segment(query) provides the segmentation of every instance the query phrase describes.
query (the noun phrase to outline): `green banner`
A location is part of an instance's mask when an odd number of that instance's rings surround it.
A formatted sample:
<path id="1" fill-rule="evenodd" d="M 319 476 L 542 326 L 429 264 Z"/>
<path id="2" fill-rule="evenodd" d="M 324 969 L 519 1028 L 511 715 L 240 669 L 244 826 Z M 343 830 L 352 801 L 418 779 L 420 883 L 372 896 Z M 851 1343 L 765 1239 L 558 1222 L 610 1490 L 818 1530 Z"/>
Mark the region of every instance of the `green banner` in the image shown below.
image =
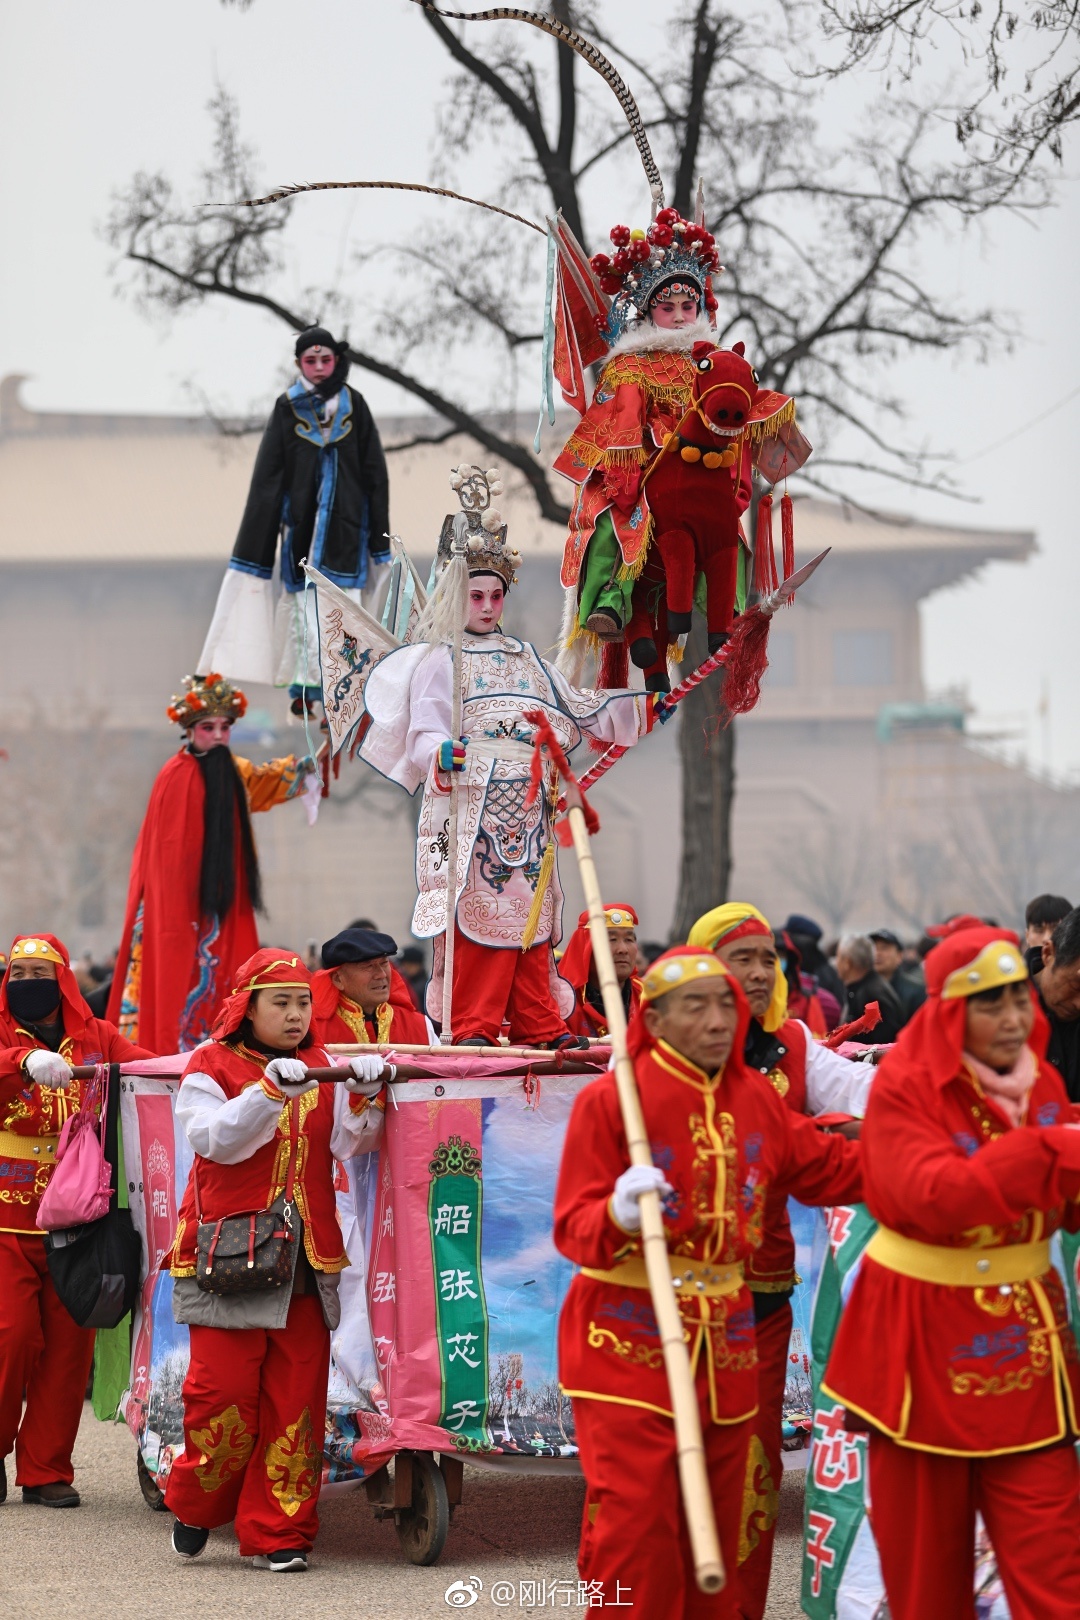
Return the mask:
<path id="1" fill-rule="evenodd" d="M 1070 1233 L 1062 1231 L 1057 1235 L 1061 1250 L 1061 1269 L 1065 1284 L 1069 1316 L 1074 1334 L 1080 1348 L 1080 1233 Z"/>
<path id="2" fill-rule="evenodd" d="M 440 1143 L 430 1164 L 429 1209 L 436 1310 L 436 1326 L 441 1362 L 441 1422 L 461 1449 L 489 1449 L 492 1443 L 487 1424 L 489 1406 L 488 1321 L 481 1271 L 482 1182 L 480 1153 L 460 1137 L 451 1135 L 446 1143 Z"/>
<path id="3" fill-rule="evenodd" d="M 811 1331 L 814 1389 L 814 1417 L 812 1449 L 807 1471 L 805 1499 L 805 1534 L 801 1599 L 803 1612 L 813 1620 L 835 1620 L 838 1589 L 865 1512 L 867 1437 L 846 1432 L 843 1408 L 818 1390 L 832 1347 L 849 1279 L 877 1225 L 864 1206 L 838 1206 L 827 1212 L 828 1244 L 815 1297 Z"/>

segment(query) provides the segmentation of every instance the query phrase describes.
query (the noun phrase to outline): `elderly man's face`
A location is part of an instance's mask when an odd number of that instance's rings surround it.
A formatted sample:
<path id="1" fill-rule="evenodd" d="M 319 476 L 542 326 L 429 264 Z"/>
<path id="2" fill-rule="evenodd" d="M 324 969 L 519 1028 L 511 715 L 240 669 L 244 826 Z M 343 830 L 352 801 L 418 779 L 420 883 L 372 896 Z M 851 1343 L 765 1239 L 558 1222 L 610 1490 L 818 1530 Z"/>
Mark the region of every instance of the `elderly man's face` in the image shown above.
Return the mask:
<path id="1" fill-rule="evenodd" d="M 389 956 L 382 956 L 363 962 L 354 962 L 340 965 L 333 972 L 332 981 L 350 1000 L 361 1007 L 365 1014 L 370 1015 L 388 999 L 391 985 L 391 967 Z"/>
<path id="2" fill-rule="evenodd" d="M 635 929 L 609 927 L 607 931 L 617 978 L 620 986 L 632 977 L 637 968 L 637 937 Z"/>
<path id="3" fill-rule="evenodd" d="M 740 938 L 716 948 L 715 954 L 739 983 L 747 998 L 752 1015 L 759 1019 L 765 1015 L 772 999 L 779 965 L 777 952 L 771 936 L 752 935 Z"/>
<path id="4" fill-rule="evenodd" d="M 19 958 L 12 961 L 9 968 L 9 981 L 32 980 L 54 980 L 58 977 L 56 964 L 48 960 Z"/>
<path id="5" fill-rule="evenodd" d="M 723 978 L 715 977 L 698 982 L 690 982 L 666 993 L 643 1009 L 645 1027 L 653 1037 L 664 1041 L 707 1074 L 713 1074 L 725 1064 L 731 1053 L 738 1021 L 737 1007 L 732 989 Z"/>
<path id="6" fill-rule="evenodd" d="M 1058 965 L 1051 937 L 1043 943 L 1043 969 L 1039 979 L 1039 989 L 1048 1008 L 1063 1021 L 1071 1022 L 1080 1019 L 1080 959 L 1066 965 Z"/>

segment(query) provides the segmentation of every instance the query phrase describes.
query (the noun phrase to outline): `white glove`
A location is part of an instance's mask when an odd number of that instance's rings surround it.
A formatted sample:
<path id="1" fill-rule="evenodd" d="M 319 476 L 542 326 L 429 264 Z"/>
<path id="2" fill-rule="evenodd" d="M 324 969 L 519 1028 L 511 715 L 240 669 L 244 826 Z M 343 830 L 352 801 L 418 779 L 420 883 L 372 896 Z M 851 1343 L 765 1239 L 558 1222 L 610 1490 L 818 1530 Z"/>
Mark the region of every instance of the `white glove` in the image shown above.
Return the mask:
<path id="1" fill-rule="evenodd" d="M 387 1066 L 381 1054 L 370 1054 L 353 1057 L 349 1060 L 348 1067 L 351 1071 L 352 1078 L 345 1080 L 345 1090 L 352 1095 L 360 1095 L 370 1099 L 378 1094 L 384 1088 Z"/>
<path id="2" fill-rule="evenodd" d="M 611 1209 L 615 1219 L 621 1227 L 628 1231 L 638 1231 L 642 1225 L 638 1200 L 646 1192 L 657 1191 L 662 1198 L 673 1191 L 660 1169 L 654 1166 L 635 1166 L 630 1167 L 618 1177 L 611 1200 Z"/>
<path id="3" fill-rule="evenodd" d="M 25 1059 L 25 1072 L 32 1081 L 49 1089 L 62 1090 L 69 1086 L 73 1078 L 73 1071 L 66 1061 L 57 1054 L 41 1050 L 32 1050 Z"/>
<path id="4" fill-rule="evenodd" d="M 296 1058 L 288 1058 L 278 1057 L 268 1063 L 265 1072 L 267 1079 L 280 1087 L 287 1084 L 289 1097 L 297 1096 L 318 1088 L 318 1081 L 308 1077 L 306 1063 Z"/>

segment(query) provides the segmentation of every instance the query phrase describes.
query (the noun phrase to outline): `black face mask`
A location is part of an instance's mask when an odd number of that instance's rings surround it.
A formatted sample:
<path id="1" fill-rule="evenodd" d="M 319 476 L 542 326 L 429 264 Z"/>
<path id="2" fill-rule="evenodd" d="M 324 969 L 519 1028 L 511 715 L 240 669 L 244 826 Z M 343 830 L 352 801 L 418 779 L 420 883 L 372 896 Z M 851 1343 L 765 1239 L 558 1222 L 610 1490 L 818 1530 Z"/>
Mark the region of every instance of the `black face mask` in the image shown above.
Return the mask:
<path id="1" fill-rule="evenodd" d="M 60 1005 L 61 993 L 58 981 L 54 979 L 21 979 L 9 980 L 6 993 L 9 1008 L 13 1016 L 20 1022 L 33 1024 L 48 1020 Z"/>

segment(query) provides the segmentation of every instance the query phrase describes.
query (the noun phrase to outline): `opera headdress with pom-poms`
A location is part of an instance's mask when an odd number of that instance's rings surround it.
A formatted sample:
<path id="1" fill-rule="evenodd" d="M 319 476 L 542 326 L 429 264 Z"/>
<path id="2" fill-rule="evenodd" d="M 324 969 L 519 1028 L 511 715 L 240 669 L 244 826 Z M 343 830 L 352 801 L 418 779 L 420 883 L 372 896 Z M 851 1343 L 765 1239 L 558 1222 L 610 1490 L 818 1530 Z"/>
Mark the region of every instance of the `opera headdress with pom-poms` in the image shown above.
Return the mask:
<path id="1" fill-rule="evenodd" d="M 610 233 L 614 254 L 598 253 L 589 261 L 603 291 L 613 299 L 603 336 L 609 344 L 615 342 L 633 319 L 645 317 L 653 303 L 661 296 L 691 291 L 711 319 L 718 304 L 711 288 L 711 276 L 721 270 L 714 237 L 704 225 L 683 218 L 675 208 L 663 208 L 647 230 L 632 230 L 624 225 L 615 225 Z"/>
<path id="2" fill-rule="evenodd" d="M 186 731 L 202 720 L 224 718 L 232 723 L 242 717 L 248 706 L 246 697 L 242 690 L 217 673 L 210 673 L 204 676 L 196 675 L 184 677 L 182 693 L 174 694 L 166 712 L 168 718 Z"/>

